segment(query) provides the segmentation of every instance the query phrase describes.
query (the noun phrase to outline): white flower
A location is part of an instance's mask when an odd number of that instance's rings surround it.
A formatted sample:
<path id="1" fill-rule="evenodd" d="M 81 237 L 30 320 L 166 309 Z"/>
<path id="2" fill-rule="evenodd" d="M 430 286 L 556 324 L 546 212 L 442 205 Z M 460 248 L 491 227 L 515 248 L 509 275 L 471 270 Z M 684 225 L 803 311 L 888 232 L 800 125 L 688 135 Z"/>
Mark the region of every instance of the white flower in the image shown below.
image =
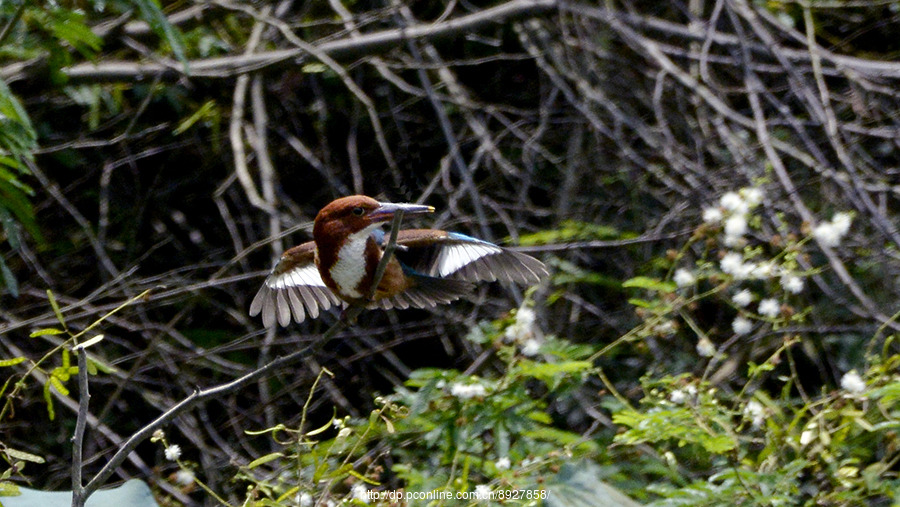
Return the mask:
<path id="1" fill-rule="evenodd" d="M 813 229 L 812 234 L 821 245 L 831 247 L 839 245 L 842 236 L 836 226 L 828 221 L 824 223 L 820 224 Z"/>
<path id="2" fill-rule="evenodd" d="M 676 389 L 670 393 L 669 400 L 676 404 L 681 405 L 685 401 L 687 397 L 684 391 L 680 389 Z"/>
<path id="3" fill-rule="evenodd" d="M 674 321 L 670 320 L 665 320 L 656 325 L 651 328 L 651 332 L 652 332 L 662 337 L 667 337 L 673 335 L 677 331 L 677 327 Z"/>
<path id="4" fill-rule="evenodd" d="M 466 400 L 477 397 L 484 397 L 487 393 L 485 387 L 479 384 L 473 384 L 469 385 L 460 383 L 453 383 L 450 388 L 450 394 L 462 400 Z"/>
<path id="5" fill-rule="evenodd" d="M 749 305 L 752 301 L 753 297 L 752 293 L 747 289 L 743 289 L 732 297 L 732 301 L 739 307 L 745 307 Z"/>
<path id="6" fill-rule="evenodd" d="M 733 321 L 732 326 L 734 332 L 739 335 L 744 335 L 750 333 L 753 325 L 751 321 L 743 317 L 739 316 Z"/>
<path id="7" fill-rule="evenodd" d="M 720 267 L 723 272 L 727 274 L 730 274 L 737 279 L 744 279 L 749 277 L 752 272 L 756 269 L 757 265 L 753 263 L 744 263 L 742 255 L 734 252 L 729 252 L 723 256 L 720 262 Z"/>
<path id="8" fill-rule="evenodd" d="M 776 300 L 772 298 L 768 298 L 760 301 L 758 309 L 759 314 L 763 315 L 767 317 L 772 318 L 776 317 L 780 313 L 781 309 L 779 304 Z"/>
<path id="9" fill-rule="evenodd" d="M 744 410 L 744 415 L 751 419 L 753 427 L 757 428 L 761 427 L 765 419 L 765 411 L 763 405 L 759 402 L 755 400 L 750 400 L 747 404 Z"/>
<path id="10" fill-rule="evenodd" d="M 849 232 L 852 222 L 852 217 L 849 213 L 843 212 L 835 214 L 832 218 L 831 222 L 822 223 L 814 228 L 812 233 L 815 238 L 821 245 L 831 247 L 838 246 L 845 235 Z"/>
<path id="11" fill-rule="evenodd" d="M 673 280 L 678 287 L 684 287 L 689 286 L 695 284 L 696 278 L 693 273 L 688 270 L 683 268 L 678 268 L 675 272 L 673 276 Z"/>
<path id="12" fill-rule="evenodd" d="M 748 224 L 744 215 L 733 215 L 726 220 L 724 226 L 724 231 L 727 237 L 740 238 L 745 235 L 748 229 Z"/>
<path id="13" fill-rule="evenodd" d="M 767 279 L 775 276 L 778 270 L 774 264 L 770 262 L 766 262 L 757 265 L 751 270 L 750 277 L 757 279 Z"/>
<path id="14" fill-rule="evenodd" d="M 359 482 L 354 484 L 351 488 L 350 494 L 352 499 L 368 504 L 369 502 L 368 492 L 367 488 L 364 483 Z"/>
<path id="15" fill-rule="evenodd" d="M 733 252 L 729 252 L 722 257 L 720 264 L 722 271 L 728 274 L 734 274 L 742 270 L 743 262 L 743 258 L 740 254 Z"/>
<path id="16" fill-rule="evenodd" d="M 535 324 L 536 319 L 536 315 L 533 309 L 525 306 L 523 306 L 517 309 L 513 324 L 507 327 L 505 331 L 505 337 L 506 341 L 522 342 L 538 334 Z"/>
<path id="17" fill-rule="evenodd" d="M 748 188 L 742 189 L 742 194 L 745 200 L 751 207 L 759 204 L 763 201 L 764 194 L 762 190 L 754 187 L 755 188 Z"/>
<path id="18" fill-rule="evenodd" d="M 663 455 L 664 458 L 667 464 L 674 469 L 676 466 L 677 468 L 678 462 L 676 456 L 670 451 L 666 451 Z"/>
<path id="19" fill-rule="evenodd" d="M 794 18 L 791 14 L 787 12 L 782 10 L 777 13 L 775 17 L 779 22 L 787 27 L 792 28 L 796 27 L 796 22 Z"/>
<path id="20" fill-rule="evenodd" d="M 193 472 L 189 470 L 183 469 L 179 469 L 174 475 L 174 481 L 178 484 L 182 486 L 189 486 L 195 482 L 196 478 Z"/>
<path id="21" fill-rule="evenodd" d="M 305 492 L 300 495 L 299 499 L 299 503 L 300 507 L 311 507 L 313 504 L 313 498 L 311 494 L 307 492 Z"/>
<path id="22" fill-rule="evenodd" d="M 180 445 L 174 444 L 165 448 L 164 454 L 166 459 L 171 461 L 175 461 L 179 459 L 181 455 L 181 450 Z"/>
<path id="23" fill-rule="evenodd" d="M 735 214 L 745 214 L 749 209 L 749 207 L 745 200 L 736 192 L 729 192 L 720 197 L 720 205 L 725 209 Z"/>
<path id="24" fill-rule="evenodd" d="M 541 344 L 538 340 L 534 338 L 530 338 L 523 343 L 521 349 L 521 353 L 525 356 L 532 357 L 538 354 L 540 350 Z"/>
<path id="25" fill-rule="evenodd" d="M 741 236 L 729 235 L 726 234 L 723 240 L 724 245 L 731 248 L 737 248 L 741 247 L 746 244 L 746 239 Z"/>
<path id="26" fill-rule="evenodd" d="M 842 236 L 847 234 L 849 232 L 852 221 L 852 214 L 845 212 L 840 212 L 835 214 L 832 218 L 832 223 L 837 230 Z"/>
<path id="27" fill-rule="evenodd" d="M 813 441 L 817 434 L 817 427 L 816 423 L 811 423 L 806 426 L 800 437 L 800 445 L 806 445 Z"/>
<path id="28" fill-rule="evenodd" d="M 840 382 L 841 387 L 852 394 L 860 394 L 865 390 L 866 384 L 862 377 L 854 370 L 852 370 L 843 375 Z"/>
<path id="29" fill-rule="evenodd" d="M 477 485 L 475 489 L 475 496 L 479 499 L 490 499 L 492 496 L 492 491 L 489 485 Z"/>
<path id="30" fill-rule="evenodd" d="M 720 222 L 723 218 L 723 214 L 721 209 L 717 207 L 711 207 L 703 210 L 702 218 L 705 223 L 710 224 L 716 224 Z"/>
<path id="31" fill-rule="evenodd" d="M 704 336 L 699 339 L 697 344 L 696 349 L 699 355 L 703 357 L 711 357 L 715 354 L 716 350 L 714 345 L 709 339 L 709 338 Z"/>
<path id="32" fill-rule="evenodd" d="M 346 439 L 351 435 L 352 431 L 352 429 L 347 427 L 342 427 L 344 428 L 341 428 L 337 435 L 335 439 L 337 443 L 337 441 L 342 441 Z"/>
<path id="33" fill-rule="evenodd" d="M 508 470 L 511 466 L 511 460 L 507 457 L 503 457 L 499 459 L 498 459 L 495 464 L 496 468 L 500 470 Z"/>
<path id="34" fill-rule="evenodd" d="M 803 289 L 804 283 L 802 279 L 797 276 L 793 275 L 786 275 L 782 277 L 780 282 L 782 287 L 788 292 L 794 294 L 800 293 Z"/>

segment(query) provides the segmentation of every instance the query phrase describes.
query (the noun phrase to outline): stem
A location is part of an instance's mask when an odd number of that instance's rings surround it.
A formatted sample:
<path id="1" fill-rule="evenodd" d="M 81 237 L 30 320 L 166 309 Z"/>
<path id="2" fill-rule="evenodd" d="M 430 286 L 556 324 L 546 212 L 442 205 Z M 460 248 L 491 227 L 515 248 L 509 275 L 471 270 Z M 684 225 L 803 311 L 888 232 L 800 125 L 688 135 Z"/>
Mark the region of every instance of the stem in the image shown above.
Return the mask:
<path id="1" fill-rule="evenodd" d="M 382 256 L 376 269 L 368 296 L 368 300 L 373 300 L 379 284 L 382 279 L 388 263 L 396 248 L 396 243 L 403 214 L 403 210 L 397 210 L 394 214 L 391 226 L 388 243 L 384 248 Z"/>
<path id="2" fill-rule="evenodd" d="M 83 444 L 89 408 L 90 395 L 89 390 L 87 358 L 87 350 L 75 348 L 78 366 L 77 377 L 79 392 L 79 406 L 73 440 L 72 485 L 72 507 L 83 507 L 88 495 L 87 491 L 82 482 L 83 450 Z"/>

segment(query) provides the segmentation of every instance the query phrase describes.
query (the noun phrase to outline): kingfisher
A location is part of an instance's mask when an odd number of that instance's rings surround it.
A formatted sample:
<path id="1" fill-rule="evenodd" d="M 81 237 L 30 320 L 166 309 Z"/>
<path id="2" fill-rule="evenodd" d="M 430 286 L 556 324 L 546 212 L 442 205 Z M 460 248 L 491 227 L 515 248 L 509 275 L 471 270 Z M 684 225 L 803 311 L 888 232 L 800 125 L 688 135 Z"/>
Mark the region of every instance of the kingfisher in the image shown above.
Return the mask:
<path id="1" fill-rule="evenodd" d="M 376 268 L 383 255 L 387 237 L 381 226 L 400 212 L 406 215 L 418 215 L 435 212 L 431 205 L 380 202 L 370 197 L 355 195 L 337 199 L 321 209 L 314 221 L 313 240 L 288 249 L 273 268 L 251 303 L 250 316 L 262 314 L 263 326 L 288 326 L 292 318 L 298 324 L 334 306 L 362 305 L 367 308 L 426 308 L 451 302 L 474 293 L 475 282 L 500 280 L 531 285 L 539 283 L 548 273 L 542 262 L 528 255 L 459 233 L 428 229 L 399 230 L 395 249 L 377 286 L 372 293 Z"/>

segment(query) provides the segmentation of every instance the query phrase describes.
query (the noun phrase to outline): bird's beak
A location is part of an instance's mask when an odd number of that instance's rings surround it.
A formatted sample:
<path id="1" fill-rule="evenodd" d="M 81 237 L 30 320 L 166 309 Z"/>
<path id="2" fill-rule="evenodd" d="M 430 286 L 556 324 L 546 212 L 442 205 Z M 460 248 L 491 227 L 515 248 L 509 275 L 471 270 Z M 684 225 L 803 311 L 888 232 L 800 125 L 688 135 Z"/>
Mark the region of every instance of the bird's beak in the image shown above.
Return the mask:
<path id="1" fill-rule="evenodd" d="M 430 213 L 434 212 L 435 208 L 431 206 L 425 205 L 401 203 L 379 203 L 379 207 L 372 211 L 369 215 L 370 219 L 376 222 L 390 221 L 398 211 L 406 215 L 412 215 Z"/>

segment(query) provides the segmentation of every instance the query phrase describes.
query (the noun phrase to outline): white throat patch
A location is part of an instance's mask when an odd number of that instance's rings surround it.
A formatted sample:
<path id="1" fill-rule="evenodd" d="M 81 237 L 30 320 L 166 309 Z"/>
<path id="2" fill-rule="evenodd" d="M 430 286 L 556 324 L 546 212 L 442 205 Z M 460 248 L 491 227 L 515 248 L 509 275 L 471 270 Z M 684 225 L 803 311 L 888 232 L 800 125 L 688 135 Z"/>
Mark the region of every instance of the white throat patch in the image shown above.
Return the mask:
<path id="1" fill-rule="evenodd" d="M 356 233 L 349 235 L 338 253 L 338 259 L 330 270 L 331 277 L 337 285 L 341 294 L 353 298 L 361 298 L 365 296 L 357 290 L 358 284 L 362 281 L 366 274 L 365 252 L 367 241 L 373 230 L 377 228 L 379 224 L 374 224 Z"/>

